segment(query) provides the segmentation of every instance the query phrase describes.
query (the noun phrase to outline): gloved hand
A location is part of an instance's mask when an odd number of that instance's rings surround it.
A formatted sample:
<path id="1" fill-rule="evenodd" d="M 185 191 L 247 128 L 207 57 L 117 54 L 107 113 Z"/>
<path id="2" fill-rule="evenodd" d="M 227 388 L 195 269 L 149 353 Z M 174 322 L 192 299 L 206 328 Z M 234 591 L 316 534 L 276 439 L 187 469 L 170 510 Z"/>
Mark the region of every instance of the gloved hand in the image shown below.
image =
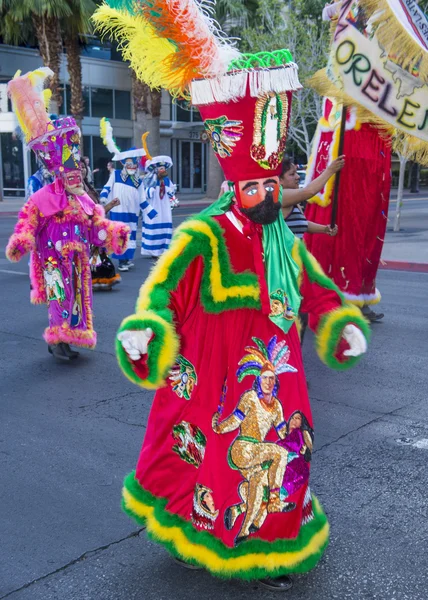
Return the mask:
<path id="1" fill-rule="evenodd" d="M 148 350 L 148 345 L 153 336 L 153 331 L 150 327 L 143 330 L 126 330 L 119 333 L 117 337 L 121 343 L 123 348 L 131 360 L 136 361 L 140 360 L 141 357 L 147 354 Z"/>
<path id="2" fill-rule="evenodd" d="M 352 324 L 350 324 L 345 327 L 343 331 L 342 336 L 346 341 L 350 347 L 349 349 L 345 350 L 343 354 L 346 356 L 352 356 L 356 357 L 364 354 L 367 350 L 367 342 L 365 337 L 360 329 Z"/>

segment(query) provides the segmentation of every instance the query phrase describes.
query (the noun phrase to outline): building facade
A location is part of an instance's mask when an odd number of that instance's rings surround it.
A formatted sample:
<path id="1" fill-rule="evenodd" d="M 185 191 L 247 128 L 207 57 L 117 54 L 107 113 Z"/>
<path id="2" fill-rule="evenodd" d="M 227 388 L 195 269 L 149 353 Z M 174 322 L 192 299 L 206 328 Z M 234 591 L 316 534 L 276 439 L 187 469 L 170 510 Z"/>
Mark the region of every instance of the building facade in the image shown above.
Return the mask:
<path id="1" fill-rule="evenodd" d="M 107 117 L 111 121 L 118 146 L 123 149 L 132 147 L 134 137 L 134 126 L 130 72 L 128 66 L 120 60 L 120 56 L 108 47 L 95 41 L 82 52 L 82 79 L 85 109 L 82 127 L 84 155 L 89 156 L 92 168 L 97 171 L 94 175 L 96 188 L 101 189 L 108 178 L 107 163 L 112 157 L 99 138 L 100 117 Z M 7 83 L 19 69 L 24 73 L 43 66 L 38 50 L 0 44 L 0 199 L 7 197 L 25 197 L 27 179 L 37 168 L 34 158 L 16 134 L 17 124 L 7 96 Z M 206 188 L 207 155 L 208 147 L 202 136 L 203 126 L 198 112 L 181 102 L 173 103 L 167 92 L 162 92 L 160 152 L 172 156 L 174 163 L 171 176 L 181 193 L 198 195 L 203 194 Z M 64 53 L 60 72 L 63 100 L 60 115 L 70 114 L 70 89 L 67 68 L 67 58 Z"/>

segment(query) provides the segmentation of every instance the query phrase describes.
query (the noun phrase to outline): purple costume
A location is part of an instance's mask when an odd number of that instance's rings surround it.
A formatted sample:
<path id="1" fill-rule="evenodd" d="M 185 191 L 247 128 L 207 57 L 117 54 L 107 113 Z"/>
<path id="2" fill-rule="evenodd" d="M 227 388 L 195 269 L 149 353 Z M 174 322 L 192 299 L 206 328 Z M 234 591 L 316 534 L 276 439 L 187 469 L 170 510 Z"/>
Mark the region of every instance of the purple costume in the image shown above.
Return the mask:
<path id="1" fill-rule="evenodd" d="M 284 439 L 277 442 L 278 445 L 284 448 L 290 453 L 298 454 L 288 462 L 284 475 L 281 492 L 286 492 L 285 498 L 290 496 L 308 482 L 309 478 L 309 465 L 301 451 L 306 444 L 301 430 L 297 428 L 291 431 Z"/>
<path id="2" fill-rule="evenodd" d="M 111 222 L 105 218 L 103 207 L 94 203 L 88 195 L 78 196 L 63 191 L 57 192 L 55 183 L 41 189 L 31 197 L 20 212 L 15 230 L 9 241 L 6 251 L 7 257 L 13 261 L 18 261 L 26 252 L 32 252 L 30 274 L 32 286 L 31 299 L 33 304 L 48 303 L 49 326 L 44 333 L 44 338 L 48 344 L 68 343 L 77 346 L 94 348 L 96 344 L 96 333 L 93 329 L 92 312 L 92 295 L 91 274 L 89 262 L 90 244 L 106 247 L 110 250 L 121 253 L 126 246 L 130 228 L 123 224 Z"/>

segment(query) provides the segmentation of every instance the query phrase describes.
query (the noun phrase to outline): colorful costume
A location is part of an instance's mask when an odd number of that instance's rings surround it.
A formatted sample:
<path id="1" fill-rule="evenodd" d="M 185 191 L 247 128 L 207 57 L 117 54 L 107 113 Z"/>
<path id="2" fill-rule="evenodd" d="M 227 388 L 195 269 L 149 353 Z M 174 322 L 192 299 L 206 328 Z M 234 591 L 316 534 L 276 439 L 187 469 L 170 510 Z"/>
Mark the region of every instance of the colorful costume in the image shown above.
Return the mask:
<path id="1" fill-rule="evenodd" d="M 295 463 L 301 455 L 308 466 L 312 442 L 305 441 L 305 428 L 313 430 L 297 326 L 291 314 L 297 315 L 302 294 L 302 309 L 310 313 L 320 356 L 331 367 L 344 368 L 356 362 L 357 350 L 342 351 L 348 347 L 341 335 L 353 332 L 364 346 L 364 335 L 352 323 L 369 333 L 358 308 L 347 305 L 341 293 L 325 275 L 299 239 L 293 238 L 280 213 L 278 176 L 284 151 L 293 90 L 298 89 L 297 68 L 287 50 L 242 57 L 232 63 L 228 73 L 217 64 L 216 80 L 204 77 L 213 65 L 198 65 L 198 79 L 191 83 L 192 103 L 198 106 L 215 152 L 228 180 L 235 182 L 234 188 L 203 213 L 183 223 L 141 289 L 135 314 L 124 320 L 117 336 L 117 356 L 127 378 L 144 388 L 157 389 L 137 469 L 126 478 L 123 493 L 123 507 L 128 514 L 147 527 L 148 534 L 181 559 L 204 567 L 217 576 L 247 579 L 305 571 L 314 567 L 327 547 L 329 526 L 322 508 L 308 488 L 308 470 Z M 170 23 L 178 21 L 173 6 L 157 2 L 143 18 L 153 19 L 153 14 L 162 13 L 162 35 L 175 39 L 163 26 L 168 10 Z M 204 60 L 210 55 L 203 41 L 188 50 Z M 180 11 L 194 7 L 206 28 L 210 23 L 194 2 L 181 2 Z M 210 29 L 209 42 L 218 50 L 222 44 Z M 108 28 L 113 14 L 101 8 Z M 192 28 L 195 24 L 188 19 L 182 27 Z M 187 49 L 178 43 L 177 54 Z M 303 438 L 292 432 L 297 426 Z M 296 425 L 296 411 L 302 416 Z M 176 89 L 187 83 L 180 80 Z"/>
<path id="2" fill-rule="evenodd" d="M 142 227 L 142 239 L 141 254 L 144 256 L 160 256 L 169 246 L 172 235 L 172 208 L 177 206 L 178 202 L 175 195 L 176 187 L 174 183 L 170 180 L 167 174 L 167 170 L 171 168 L 173 164 L 172 159 L 167 156 L 159 156 L 151 157 L 147 149 L 146 142 L 147 132 L 143 137 L 143 142 L 146 153 L 146 155 L 143 159 L 146 174 L 143 180 L 147 199 L 154 208 L 157 214 L 153 219 L 143 218 Z"/>
<path id="3" fill-rule="evenodd" d="M 43 335 L 49 345 L 66 344 L 94 348 L 96 344 L 96 334 L 93 328 L 91 276 L 89 261 L 90 245 L 106 246 L 120 253 L 126 245 L 130 229 L 124 224 L 111 222 L 105 219 L 103 206 L 97 206 L 83 190 L 77 195 L 69 191 L 67 176 L 75 177 L 81 181 L 79 148 L 80 132 L 73 118 L 67 117 L 50 121 L 46 111 L 45 99 L 41 92 L 45 78 L 51 75 L 50 69 L 40 69 L 21 77 L 17 77 L 9 83 L 8 90 L 28 145 L 55 175 L 55 182 L 44 187 L 31 196 L 20 212 L 15 230 L 8 243 L 6 254 L 10 261 L 19 261 L 26 252 L 32 252 L 30 272 L 32 286 L 31 301 L 35 304 L 48 304 L 49 324 Z"/>
<path id="4" fill-rule="evenodd" d="M 325 101 L 323 115 L 317 129 L 307 175 L 307 182 L 318 176 L 332 158 L 337 157 L 339 140 L 339 123 L 343 105 L 348 106 L 343 152 L 347 158 L 340 179 L 337 222 L 339 227 L 337 236 L 305 236 L 307 246 L 350 301 L 360 306 L 378 303 L 381 295 L 376 288 L 375 279 L 381 255 L 387 222 L 391 174 L 391 149 L 421 164 L 428 164 L 428 114 L 426 110 L 428 86 L 428 21 L 415 2 L 404 2 L 393 0 L 344 0 L 325 7 L 323 17 L 332 20 L 332 45 L 327 69 L 318 72 L 312 79 L 312 85 L 320 94 L 331 99 Z M 330 224 L 334 183 L 333 177 L 319 195 L 309 201 L 305 214 L 309 220 Z"/>
<path id="5" fill-rule="evenodd" d="M 139 171 L 138 160 L 146 154 L 142 148 L 132 148 L 126 151 L 121 152 L 113 138 L 113 132 L 108 119 L 101 119 L 101 136 L 105 145 L 114 154 L 112 160 L 122 162 L 123 168 L 115 170 L 110 176 L 100 195 L 100 200 L 104 204 L 116 198 L 120 200 L 120 204 L 111 209 L 109 215 L 111 220 L 127 223 L 131 229 L 131 233 L 126 251 L 121 254 L 116 253 L 111 255 L 122 263 L 129 263 L 134 257 L 136 245 L 136 239 L 138 219 L 141 210 L 144 219 L 153 220 L 157 213 L 146 199 L 145 189 Z"/>
<path id="6" fill-rule="evenodd" d="M 350 108 L 348 113 L 343 152 L 346 157 L 346 165 L 341 175 L 340 183 L 339 206 L 337 217 L 338 231 L 337 236 L 314 235 L 306 234 L 304 238 L 307 247 L 320 263 L 324 270 L 342 291 L 347 299 L 358 306 L 373 305 L 379 302 L 381 297 L 376 287 L 376 276 L 381 256 L 387 223 L 391 178 L 391 150 L 389 142 L 381 136 L 376 128 L 368 124 L 362 124 L 357 120 L 356 109 Z M 340 130 L 340 109 L 329 100 L 324 101 L 324 115 L 320 121 L 314 138 L 312 154 L 307 173 L 308 183 L 320 175 L 332 160 L 337 159 L 338 141 Z M 331 223 L 332 201 L 334 182 L 333 177 L 318 195 L 309 200 L 304 216 L 310 221 L 327 225 Z"/>

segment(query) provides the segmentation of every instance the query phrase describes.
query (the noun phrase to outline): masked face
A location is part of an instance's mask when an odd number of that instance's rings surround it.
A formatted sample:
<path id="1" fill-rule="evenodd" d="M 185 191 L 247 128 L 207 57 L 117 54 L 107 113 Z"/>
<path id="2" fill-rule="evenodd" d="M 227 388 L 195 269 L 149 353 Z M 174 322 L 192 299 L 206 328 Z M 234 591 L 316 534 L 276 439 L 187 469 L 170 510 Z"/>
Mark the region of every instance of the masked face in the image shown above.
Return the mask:
<path id="1" fill-rule="evenodd" d="M 259 224 L 269 224 L 275 222 L 278 217 L 281 206 L 279 202 L 279 181 L 278 177 L 274 177 L 263 180 L 250 180 L 240 181 L 238 185 L 242 212 L 252 221 Z"/>
<path id="2" fill-rule="evenodd" d="M 139 166 L 135 163 L 134 163 L 132 159 L 126 159 L 124 166 L 126 171 L 129 176 L 132 176 L 136 174 L 138 167 Z"/>
<path id="3" fill-rule="evenodd" d="M 85 192 L 83 185 L 83 180 L 81 170 L 75 170 L 65 173 L 64 178 L 64 187 L 68 193 L 80 196 L 84 194 Z"/>
<path id="4" fill-rule="evenodd" d="M 161 179 L 165 178 L 167 174 L 167 171 L 165 167 L 161 166 L 162 167 L 158 167 L 157 172 L 158 178 Z"/>

